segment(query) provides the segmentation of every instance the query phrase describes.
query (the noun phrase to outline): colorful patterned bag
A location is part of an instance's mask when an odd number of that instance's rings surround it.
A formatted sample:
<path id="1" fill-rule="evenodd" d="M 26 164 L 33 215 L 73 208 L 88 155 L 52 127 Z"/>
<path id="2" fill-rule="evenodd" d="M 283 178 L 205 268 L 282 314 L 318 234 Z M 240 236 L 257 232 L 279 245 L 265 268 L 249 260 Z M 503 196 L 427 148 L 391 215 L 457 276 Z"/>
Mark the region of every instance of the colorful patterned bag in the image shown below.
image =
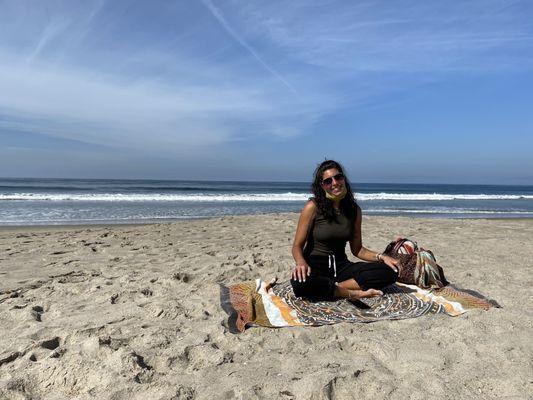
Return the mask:
<path id="1" fill-rule="evenodd" d="M 443 270 L 437 263 L 434 254 L 429 250 L 418 247 L 417 243 L 411 240 L 404 238 L 400 238 L 390 243 L 383 253 L 400 260 L 400 269 L 398 282 L 415 285 L 424 288 L 440 288 L 445 286 L 449 283 L 445 278 Z"/>

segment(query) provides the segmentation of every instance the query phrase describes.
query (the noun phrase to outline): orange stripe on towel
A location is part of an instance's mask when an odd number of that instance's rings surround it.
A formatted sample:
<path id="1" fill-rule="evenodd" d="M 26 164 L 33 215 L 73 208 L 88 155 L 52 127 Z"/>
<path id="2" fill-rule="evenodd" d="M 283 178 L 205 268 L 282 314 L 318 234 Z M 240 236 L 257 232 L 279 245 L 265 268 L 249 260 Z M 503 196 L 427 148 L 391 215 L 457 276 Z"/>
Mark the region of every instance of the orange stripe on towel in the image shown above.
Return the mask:
<path id="1" fill-rule="evenodd" d="M 300 322 L 297 318 L 291 315 L 291 313 L 294 310 L 290 307 L 279 297 L 270 293 L 269 292 L 269 297 L 280 312 L 282 316 L 285 320 L 291 326 L 303 326 L 304 324 Z"/>

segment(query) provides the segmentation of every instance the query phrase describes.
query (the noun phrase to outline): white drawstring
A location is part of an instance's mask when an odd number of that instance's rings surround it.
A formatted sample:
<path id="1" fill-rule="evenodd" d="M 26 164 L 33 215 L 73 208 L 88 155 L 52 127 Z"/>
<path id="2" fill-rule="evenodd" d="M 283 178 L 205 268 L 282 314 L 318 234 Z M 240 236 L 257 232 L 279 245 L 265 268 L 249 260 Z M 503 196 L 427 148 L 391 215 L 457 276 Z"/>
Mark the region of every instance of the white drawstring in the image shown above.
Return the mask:
<path id="1" fill-rule="evenodd" d="M 328 268 L 331 268 L 332 266 L 332 258 L 333 260 L 334 277 L 338 276 L 336 274 L 336 262 L 335 255 L 328 255 L 328 264 L 329 262 Z"/>

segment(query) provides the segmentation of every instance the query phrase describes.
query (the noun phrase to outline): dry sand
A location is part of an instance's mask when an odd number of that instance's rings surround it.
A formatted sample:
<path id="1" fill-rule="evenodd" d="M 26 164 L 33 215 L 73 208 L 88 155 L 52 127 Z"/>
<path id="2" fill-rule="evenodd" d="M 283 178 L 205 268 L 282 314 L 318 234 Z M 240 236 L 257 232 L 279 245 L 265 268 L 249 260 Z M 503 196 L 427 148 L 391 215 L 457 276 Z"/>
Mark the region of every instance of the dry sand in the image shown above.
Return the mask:
<path id="1" fill-rule="evenodd" d="M 460 317 L 428 316 L 415 319 L 364 324 L 341 324 L 316 328 L 250 329 L 239 335 L 230 334 L 225 327 L 226 317 L 219 304 L 219 285 L 258 278 L 288 278 L 292 262 L 290 247 L 297 220 L 296 213 L 225 218 L 139 226 L 77 227 L 5 229 L 0 231 L 0 399 L 110 398 L 115 399 L 275 399 L 384 399 L 388 398 L 433 399 L 529 399 L 533 393 L 532 346 L 532 256 L 533 220 L 459 220 L 370 217 L 363 220 L 363 238 L 366 246 L 380 251 L 395 235 L 404 235 L 433 250 L 451 282 L 476 290 L 498 301 L 503 308 L 470 312 Z"/>

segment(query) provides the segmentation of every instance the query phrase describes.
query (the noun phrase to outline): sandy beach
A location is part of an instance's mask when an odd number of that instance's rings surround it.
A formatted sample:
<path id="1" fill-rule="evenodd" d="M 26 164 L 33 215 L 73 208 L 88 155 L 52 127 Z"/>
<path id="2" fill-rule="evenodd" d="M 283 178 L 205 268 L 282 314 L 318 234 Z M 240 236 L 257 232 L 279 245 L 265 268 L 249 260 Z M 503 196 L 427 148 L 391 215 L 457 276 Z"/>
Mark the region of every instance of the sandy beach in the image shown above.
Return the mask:
<path id="1" fill-rule="evenodd" d="M 228 333 L 225 314 L 219 303 L 219 285 L 260 278 L 288 279 L 293 262 L 290 251 L 298 214 L 280 214 L 230 217 L 136 226 L 50 227 L 3 228 L 0 233 L 0 399 L 234 399 L 347 399 L 351 398 L 470 399 L 532 399 L 533 379 L 532 245 L 533 220 L 433 219 L 394 217 L 363 217 L 363 239 L 366 246 L 379 251 L 397 235 L 406 236 L 433 250 L 449 281 L 498 301 L 502 308 L 470 312 L 458 317 L 438 315 L 398 321 L 383 321 L 367 324 L 342 324 L 313 328 L 272 329 L 253 327 L 238 335 Z"/>

